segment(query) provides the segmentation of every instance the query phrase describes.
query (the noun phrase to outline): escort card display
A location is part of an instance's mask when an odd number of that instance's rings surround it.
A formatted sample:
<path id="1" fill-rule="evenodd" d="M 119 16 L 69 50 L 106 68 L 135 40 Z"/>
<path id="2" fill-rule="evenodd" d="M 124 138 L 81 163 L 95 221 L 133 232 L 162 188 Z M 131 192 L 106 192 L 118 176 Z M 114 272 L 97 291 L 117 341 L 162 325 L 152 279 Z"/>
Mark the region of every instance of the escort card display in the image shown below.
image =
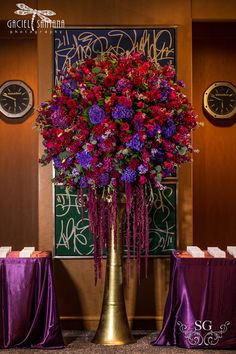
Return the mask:
<path id="1" fill-rule="evenodd" d="M 204 257 L 204 253 L 199 247 L 195 246 L 187 246 L 187 252 L 193 257 Z"/>
<path id="2" fill-rule="evenodd" d="M 216 258 L 225 258 L 226 256 L 226 252 L 217 247 L 208 247 L 207 250 L 210 255 Z"/>

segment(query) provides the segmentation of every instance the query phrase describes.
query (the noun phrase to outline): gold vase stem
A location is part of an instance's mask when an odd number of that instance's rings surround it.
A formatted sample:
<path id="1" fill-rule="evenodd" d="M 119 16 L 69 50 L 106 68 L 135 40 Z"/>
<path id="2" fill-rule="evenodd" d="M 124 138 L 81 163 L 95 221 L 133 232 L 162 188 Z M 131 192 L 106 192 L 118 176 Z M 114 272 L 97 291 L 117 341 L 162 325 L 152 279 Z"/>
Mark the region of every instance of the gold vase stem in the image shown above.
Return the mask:
<path id="1" fill-rule="evenodd" d="M 109 345 L 121 345 L 134 343 L 135 341 L 132 337 L 128 322 L 125 305 L 123 286 L 123 273 L 122 268 L 123 262 L 122 227 L 122 220 L 125 208 L 125 203 L 118 203 L 117 218 L 117 242 L 115 246 L 115 243 L 114 227 L 111 229 L 110 248 L 108 252 L 106 268 L 106 275 L 104 292 L 102 310 L 98 327 L 93 342 L 98 344 Z"/>

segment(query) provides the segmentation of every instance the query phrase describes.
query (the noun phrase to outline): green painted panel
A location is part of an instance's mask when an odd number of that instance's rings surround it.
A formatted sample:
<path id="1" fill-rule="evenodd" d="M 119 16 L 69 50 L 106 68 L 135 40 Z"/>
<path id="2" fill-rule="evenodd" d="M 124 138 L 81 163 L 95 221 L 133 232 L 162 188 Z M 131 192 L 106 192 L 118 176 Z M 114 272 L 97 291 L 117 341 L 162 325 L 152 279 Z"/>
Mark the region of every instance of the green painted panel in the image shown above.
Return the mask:
<path id="1" fill-rule="evenodd" d="M 76 192 L 72 193 L 67 193 L 64 188 L 60 186 L 55 186 L 55 256 L 64 257 L 93 257 L 93 237 L 89 229 L 87 208 L 84 211 L 84 223 L 82 220 L 81 208 L 77 203 L 77 196 Z M 176 209 L 177 199 L 176 201 L 177 183 L 168 183 L 163 191 L 154 190 L 155 201 L 149 212 L 149 227 L 150 231 L 149 256 L 168 255 L 172 249 L 176 248 L 177 232 Z"/>

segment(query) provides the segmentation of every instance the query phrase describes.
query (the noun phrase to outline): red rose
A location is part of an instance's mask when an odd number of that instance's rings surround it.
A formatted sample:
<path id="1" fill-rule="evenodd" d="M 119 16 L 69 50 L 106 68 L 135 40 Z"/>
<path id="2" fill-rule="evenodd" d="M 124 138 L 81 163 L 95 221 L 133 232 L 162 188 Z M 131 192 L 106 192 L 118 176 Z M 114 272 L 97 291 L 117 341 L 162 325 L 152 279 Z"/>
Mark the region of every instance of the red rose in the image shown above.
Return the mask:
<path id="1" fill-rule="evenodd" d="M 129 163 L 129 166 L 130 168 L 135 170 L 136 168 L 140 163 L 141 162 L 137 159 L 131 159 Z"/>
<path id="2" fill-rule="evenodd" d="M 86 62 L 86 66 L 90 68 L 95 64 L 95 61 L 92 59 L 87 59 Z"/>
<path id="3" fill-rule="evenodd" d="M 53 148 L 54 147 L 54 143 L 51 141 L 50 141 L 46 143 L 46 147 L 49 149 Z"/>
<path id="4" fill-rule="evenodd" d="M 122 123 L 120 127 L 120 128 L 122 131 L 126 131 L 130 129 L 128 128 L 130 128 L 128 123 L 126 122 L 124 123 Z"/>
<path id="5" fill-rule="evenodd" d="M 170 169 L 174 168 L 173 167 L 171 163 L 167 161 L 165 161 L 164 164 L 165 168 Z"/>
<path id="6" fill-rule="evenodd" d="M 122 96 L 118 98 L 118 103 L 123 105 L 127 107 L 132 107 L 132 99 L 130 97 L 126 97 Z"/>
<path id="7" fill-rule="evenodd" d="M 102 135 L 103 133 L 103 127 L 100 125 L 96 125 L 95 127 L 94 125 L 93 132 L 94 134 L 98 136 Z"/>
<path id="8" fill-rule="evenodd" d="M 145 102 L 139 101 L 137 105 L 138 105 L 138 107 L 142 109 L 143 107 L 144 109 L 145 104 L 143 103 Z"/>
<path id="9" fill-rule="evenodd" d="M 120 133 L 119 137 L 120 137 L 121 142 L 128 142 L 132 139 L 132 135 L 129 134 L 125 132 L 121 132 L 123 133 Z"/>
<path id="10" fill-rule="evenodd" d="M 68 99 L 66 103 L 69 108 L 73 108 L 72 107 L 76 106 L 76 101 L 73 99 Z"/>
<path id="11" fill-rule="evenodd" d="M 104 85 L 108 87 L 110 87 L 114 86 L 116 79 L 116 77 L 114 75 L 110 74 L 104 79 Z"/>
<path id="12" fill-rule="evenodd" d="M 88 144 L 87 147 L 88 152 L 89 152 L 93 151 L 95 147 L 94 144 Z"/>

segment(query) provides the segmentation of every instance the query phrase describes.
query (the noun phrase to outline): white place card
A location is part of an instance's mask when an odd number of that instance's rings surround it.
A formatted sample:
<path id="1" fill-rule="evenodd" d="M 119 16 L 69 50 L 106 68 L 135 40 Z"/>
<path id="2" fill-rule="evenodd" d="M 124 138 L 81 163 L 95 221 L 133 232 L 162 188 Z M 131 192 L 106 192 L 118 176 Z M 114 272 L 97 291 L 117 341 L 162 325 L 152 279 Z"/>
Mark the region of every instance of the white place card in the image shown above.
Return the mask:
<path id="1" fill-rule="evenodd" d="M 12 247 L 10 246 L 4 246 L 0 247 L 0 258 L 6 258 L 11 251 L 12 251 Z"/>
<path id="2" fill-rule="evenodd" d="M 34 252 L 35 251 L 35 247 L 24 247 L 23 250 L 28 251 Z"/>
<path id="3" fill-rule="evenodd" d="M 197 246 L 187 246 L 187 251 L 192 257 L 197 258 L 204 258 L 204 256 L 205 256 L 203 251 Z"/>
<path id="4" fill-rule="evenodd" d="M 227 246 L 227 252 L 235 258 L 236 258 L 236 246 Z"/>
<path id="5" fill-rule="evenodd" d="M 208 247 L 207 250 L 210 255 L 216 258 L 225 258 L 226 256 L 226 252 L 222 250 L 218 247 Z"/>
<path id="6" fill-rule="evenodd" d="M 0 250 L 0 258 L 6 258 L 8 256 L 9 252 L 2 250 Z"/>
<path id="7" fill-rule="evenodd" d="M 24 247 L 19 253 L 19 257 L 22 258 L 26 258 L 31 257 L 34 251 L 35 251 L 35 247 Z"/>
<path id="8" fill-rule="evenodd" d="M 12 246 L 1 246 L 0 249 L 0 251 L 4 251 L 11 252 L 12 250 Z"/>

